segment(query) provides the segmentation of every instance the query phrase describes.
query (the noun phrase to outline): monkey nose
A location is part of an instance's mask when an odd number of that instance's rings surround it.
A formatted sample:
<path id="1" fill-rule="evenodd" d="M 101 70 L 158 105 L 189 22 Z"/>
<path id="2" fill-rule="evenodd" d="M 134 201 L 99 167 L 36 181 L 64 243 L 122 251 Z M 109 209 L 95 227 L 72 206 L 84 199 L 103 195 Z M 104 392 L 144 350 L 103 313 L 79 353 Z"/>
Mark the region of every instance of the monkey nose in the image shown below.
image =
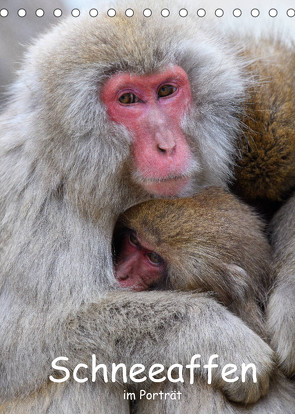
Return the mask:
<path id="1" fill-rule="evenodd" d="M 174 134 L 169 128 L 164 130 L 162 128 L 156 133 L 155 138 L 155 143 L 157 147 L 158 152 L 163 154 L 166 155 L 170 156 L 174 154 L 176 150 L 176 142 Z"/>
<path id="2" fill-rule="evenodd" d="M 125 280 L 127 280 L 129 277 L 129 275 L 124 273 L 122 274 L 121 272 L 120 274 L 116 274 L 116 279 L 120 281 Z"/>
<path id="3" fill-rule="evenodd" d="M 157 148 L 159 152 L 170 156 L 174 154 L 176 150 L 176 144 L 173 143 L 172 145 L 167 144 L 167 145 L 163 144 L 159 144 L 158 143 Z"/>

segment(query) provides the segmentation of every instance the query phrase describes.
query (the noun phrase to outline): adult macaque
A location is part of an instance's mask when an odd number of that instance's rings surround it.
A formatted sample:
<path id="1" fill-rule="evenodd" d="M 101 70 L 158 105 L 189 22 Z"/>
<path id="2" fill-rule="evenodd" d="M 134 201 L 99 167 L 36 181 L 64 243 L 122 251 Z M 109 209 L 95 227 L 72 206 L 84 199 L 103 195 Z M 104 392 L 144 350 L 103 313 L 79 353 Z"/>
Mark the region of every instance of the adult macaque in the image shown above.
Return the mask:
<path id="1" fill-rule="evenodd" d="M 79 363 L 88 364 L 93 353 L 101 363 L 123 363 L 129 366 L 139 362 L 148 367 L 155 362 L 168 366 L 176 362 L 186 364 L 197 351 L 206 361 L 213 353 L 218 353 L 220 366 L 213 373 L 212 385 L 207 389 L 211 399 L 201 401 L 205 413 L 216 412 L 214 398 L 221 391 L 232 401 L 253 403 L 267 392 L 273 367 L 273 352 L 263 340 L 227 309 L 203 293 L 165 292 L 115 292 L 111 245 L 113 229 L 118 215 L 133 205 L 153 197 L 182 196 L 190 195 L 209 185 L 227 186 L 237 150 L 237 134 L 247 92 L 249 74 L 246 70 L 244 58 L 237 55 L 230 39 L 225 39 L 188 16 L 184 21 L 177 13 L 166 19 L 161 17 L 156 2 L 148 2 L 154 13 L 148 20 L 141 14 L 145 4 L 137 0 L 133 19 L 126 17 L 123 1 L 114 19 L 101 14 L 95 19 L 86 16 L 67 20 L 42 37 L 29 49 L 18 78 L 11 90 L 11 99 L 0 120 L 0 310 L 2 317 L 0 331 L 0 413 L 10 414 L 103 413 L 129 413 L 129 404 L 123 397 L 122 385 L 102 382 L 78 384 L 71 380 L 61 384 L 50 383 L 49 376 L 64 377 L 63 371 L 51 369 L 51 361 L 60 355 L 68 358 L 66 365 L 71 371 Z M 257 383 L 253 383 L 251 374 L 244 382 L 224 382 L 220 376 L 225 360 L 237 365 L 253 363 L 257 366 Z M 191 400 L 197 406 L 201 400 L 197 386 Z"/>
<path id="2" fill-rule="evenodd" d="M 211 186 L 193 197 L 173 200 L 153 200 L 142 203 L 126 211 L 119 219 L 114 239 L 114 245 L 118 247 L 114 274 L 122 287 L 137 290 L 143 290 L 152 287 L 163 289 L 166 283 L 168 289 L 208 291 L 263 338 L 267 339 L 263 310 L 266 302 L 268 292 L 272 284 L 270 265 L 271 261 L 270 246 L 263 231 L 264 225 L 250 208 L 223 189 Z M 253 406 L 239 407 L 216 397 L 215 403 L 223 413 L 263 413 L 290 414 L 294 411 L 295 401 L 295 387 L 278 372 L 273 378 L 269 394 Z M 175 409 L 192 412 L 195 407 L 190 401 L 190 395 L 185 393 L 182 401 L 174 401 Z M 147 403 L 139 403 L 138 413 L 148 413 L 152 404 L 155 412 L 161 412 L 161 402 L 154 401 Z M 163 389 L 163 384 L 152 387 L 152 393 Z M 177 390 L 183 392 L 185 388 L 177 383 Z M 200 392 L 206 395 L 208 391 L 205 385 Z M 168 390 L 175 388 L 167 384 Z"/>

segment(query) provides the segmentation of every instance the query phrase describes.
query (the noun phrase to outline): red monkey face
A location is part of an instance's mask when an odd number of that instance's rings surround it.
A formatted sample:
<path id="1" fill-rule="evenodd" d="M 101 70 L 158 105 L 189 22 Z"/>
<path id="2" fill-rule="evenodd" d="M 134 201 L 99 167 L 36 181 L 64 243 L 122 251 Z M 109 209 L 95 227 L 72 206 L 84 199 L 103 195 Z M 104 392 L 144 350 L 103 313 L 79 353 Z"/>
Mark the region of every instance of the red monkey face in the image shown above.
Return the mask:
<path id="1" fill-rule="evenodd" d="M 192 100 L 188 78 L 184 70 L 178 66 L 173 66 L 165 71 L 151 75 L 138 76 L 127 73 L 120 73 L 115 75 L 106 82 L 102 89 L 102 100 L 106 106 L 109 117 L 115 122 L 123 125 L 130 131 L 133 139 L 133 154 L 135 165 L 135 178 L 149 193 L 162 196 L 171 196 L 178 195 L 185 185 L 189 183 L 189 172 L 193 161 L 191 152 L 185 136 L 181 128 L 181 121 Z"/>
<path id="2" fill-rule="evenodd" d="M 121 286 L 127 288 L 127 287 L 137 291 L 141 291 L 146 290 L 150 287 L 164 278 L 166 268 L 165 263 L 163 258 L 153 251 L 151 246 L 137 237 L 134 232 L 129 231 L 124 237 L 117 262 L 115 265 L 115 276 Z"/>

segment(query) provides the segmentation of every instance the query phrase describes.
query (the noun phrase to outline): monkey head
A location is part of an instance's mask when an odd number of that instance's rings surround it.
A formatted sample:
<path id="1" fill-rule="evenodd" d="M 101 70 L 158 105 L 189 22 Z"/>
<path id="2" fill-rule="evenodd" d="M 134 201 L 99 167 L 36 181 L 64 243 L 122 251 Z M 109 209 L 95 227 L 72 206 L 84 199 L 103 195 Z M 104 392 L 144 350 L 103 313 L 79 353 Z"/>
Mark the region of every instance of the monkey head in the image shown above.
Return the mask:
<path id="1" fill-rule="evenodd" d="M 215 292 L 221 301 L 227 304 L 246 295 L 261 295 L 263 283 L 269 278 L 270 247 L 263 232 L 263 225 L 251 209 L 225 190 L 215 187 L 211 187 L 202 191 L 194 197 L 170 200 L 152 200 L 133 207 L 125 212 L 119 219 L 115 249 L 117 256 L 115 262 L 115 275 L 121 286 L 138 290 L 142 290 L 161 282 L 161 288 L 166 277 L 166 287 L 184 290 L 199 290 Z M 261 284 L 252 280 L 258 276 L 262 280 Z M 121 231 L 127 227 L 128 231 Z"/>
<path id="2" fill-rule="evenodd" d="M 131 19 L 125 16 L 123 6 L 118 8 L 116 16 L 112 19 L 106 16 L 96 19 L 86 16 L 70 22 L 66 20 L 38 40 L 28 51 L 23 68 L 12 92 L 18 96 L 18 103 L 12 103 L 10 110 L 18 116 L 21 107 L 25 108 L 21 120 L 26 127 L 25 136 L 30 138 L 25 146 L 32 156 L 31 167 L 53 191 L 59 190 L 75 205 L 91 214 L 96 209 L 101 212 L 106 204 L 116 214 L 145 199 L 156 197 L 170 197 L 190 195 L 207 185 L 225 186 L 230 177 L 236 145 L 236 135 L 239 123 L 237 115 L 244 97 L 246 85 L 242 59 L 236 60 L 232 48 L 203 28 L 198 28 L 195 23 L 189 25 L 177 13 L 167 20 L 156 12 L 158 7 L 155 2 L 155 12 L 149 21 L 139 13 Z M 44 161 L 39 169 L 38 158 Z"/>

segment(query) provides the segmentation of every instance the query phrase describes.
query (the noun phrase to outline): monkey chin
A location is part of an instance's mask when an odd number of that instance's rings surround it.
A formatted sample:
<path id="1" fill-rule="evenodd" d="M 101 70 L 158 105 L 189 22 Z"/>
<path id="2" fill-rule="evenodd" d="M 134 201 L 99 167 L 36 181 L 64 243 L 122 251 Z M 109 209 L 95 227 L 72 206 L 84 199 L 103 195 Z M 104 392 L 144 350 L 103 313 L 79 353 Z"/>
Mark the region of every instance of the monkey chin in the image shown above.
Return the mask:
<path id="1" fill-rule="evenodd" d="M 185 188 L 189 185 L 190 181 L 190 177 L 178 177 L 180 178 L 166 179 L 157 182 L 153 181 L 154 182 L 146 182 L 142 184 L 143 188 L 150 194 L 160 197 L 176 197 L 181 195 Z"/>

